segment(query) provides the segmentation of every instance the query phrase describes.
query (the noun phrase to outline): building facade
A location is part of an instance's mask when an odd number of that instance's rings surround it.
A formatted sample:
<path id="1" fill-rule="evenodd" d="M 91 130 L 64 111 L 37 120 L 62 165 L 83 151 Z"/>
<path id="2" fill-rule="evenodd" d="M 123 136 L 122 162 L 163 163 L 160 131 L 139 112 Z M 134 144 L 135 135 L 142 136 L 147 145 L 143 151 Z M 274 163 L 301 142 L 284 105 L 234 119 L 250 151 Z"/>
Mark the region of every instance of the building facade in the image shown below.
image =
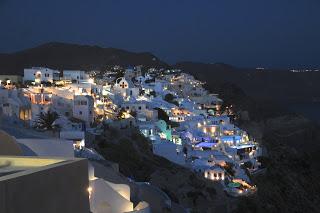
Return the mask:
<path id="1" fill-rule="evenodd" d="M 24 82 L 31 81 L 36 83 L 39 84 L 43 82 L 48 82 L 53 83 L 53 81 L 58 80 L 59 80 L 59 71 L 48 68 L 40 67 L 31 67 L 33 68 L 25 69 L 24 70 L 24 75 L 23 80 Z"/>

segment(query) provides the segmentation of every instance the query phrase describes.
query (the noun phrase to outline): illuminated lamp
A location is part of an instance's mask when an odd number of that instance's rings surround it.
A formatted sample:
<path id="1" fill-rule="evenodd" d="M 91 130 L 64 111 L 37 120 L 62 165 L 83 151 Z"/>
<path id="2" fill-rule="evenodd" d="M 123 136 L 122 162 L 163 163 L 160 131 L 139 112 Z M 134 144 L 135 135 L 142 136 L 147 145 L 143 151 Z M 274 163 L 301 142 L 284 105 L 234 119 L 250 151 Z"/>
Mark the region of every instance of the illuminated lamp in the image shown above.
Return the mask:
<path id="1" fill-rule="evenodd" d="M 89 194 L 89 198 L 90 198 L 93 190 L 92 187 L 88 187 L 87 190 Z"/>

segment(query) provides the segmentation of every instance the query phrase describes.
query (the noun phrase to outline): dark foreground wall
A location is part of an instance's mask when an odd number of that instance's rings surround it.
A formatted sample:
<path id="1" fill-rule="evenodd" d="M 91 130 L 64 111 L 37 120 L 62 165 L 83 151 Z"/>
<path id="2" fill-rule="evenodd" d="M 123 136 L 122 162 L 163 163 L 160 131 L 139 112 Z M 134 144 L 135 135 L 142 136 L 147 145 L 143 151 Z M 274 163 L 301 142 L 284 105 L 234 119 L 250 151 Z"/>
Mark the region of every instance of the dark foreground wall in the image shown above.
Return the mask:
<path id="1" fill-rule="evenodd" d="M 7 176 L 0 177 L 0 213 L 71 213 L 89 213 L 89 204 L 87 188 L 88 188 L 88 169 L 87 160 L 75 160 L 51 165 L 44 168 L 26 171 Z"/>

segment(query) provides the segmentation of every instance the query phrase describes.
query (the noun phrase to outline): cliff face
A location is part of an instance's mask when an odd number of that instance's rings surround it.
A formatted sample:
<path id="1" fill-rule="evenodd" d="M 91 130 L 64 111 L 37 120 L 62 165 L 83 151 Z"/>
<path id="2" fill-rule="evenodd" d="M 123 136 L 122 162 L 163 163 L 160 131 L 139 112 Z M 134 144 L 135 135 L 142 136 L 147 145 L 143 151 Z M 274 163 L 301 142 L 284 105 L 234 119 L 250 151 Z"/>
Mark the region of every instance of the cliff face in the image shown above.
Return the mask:
<path id="1" fill-rule="evenodd" d="M 238 208 L 238 212 L 242 212 L 245 208 L 255 210 L 251 212 L 318 212 L 319 203 L 320 199 L 318 191 L 320 190 L 319 177 L 320 179 L 319 168 L 319 154 L 320 149 L 319 144 L 320 140 L 319 133 L 319 128 L 312 123 L 301 116 L 291 115 L 286 115 L 267 119 L 263 122 L 248 122 L 241 127 L 253 132 L 258 128 L 263 134 L 262 143 L 267 150 L 268 156 L 267 171 L 263 174 L 252 178 L 258 187 L 258 192 L 256 196 L 240 200 Z"/>
<path id="2" fill-rule="evenodd" d="M 235 212 L 319 212 L 320 200 L 319 194 L 320 186 L 319 180 L 320 176 L 320 127 L 316 124 L 301 116 L 295 114 L 289 113 L 274 102 L 270 101 L 258 101 L 246 95 L 240 87 L 230 83 L 218 82 L 216 83 L 207 85 L 208 89 L 216 93 L 220 94 L 226 105 L 233 105 L 233 109 L 238 116 L 237 124 L 261 143 L 267 152 L 266 153 L 265 164 L 267 168 L 265 173 L 252 177 L 258 188 L 257 194 L 251 197 L 239 199 Z M 204 73 L 200 72 L 199 79 L 205 81 L 209 77 L 205 77 Z M 240 118 L 244 111 L 247 115 L 245 119 Z"/>

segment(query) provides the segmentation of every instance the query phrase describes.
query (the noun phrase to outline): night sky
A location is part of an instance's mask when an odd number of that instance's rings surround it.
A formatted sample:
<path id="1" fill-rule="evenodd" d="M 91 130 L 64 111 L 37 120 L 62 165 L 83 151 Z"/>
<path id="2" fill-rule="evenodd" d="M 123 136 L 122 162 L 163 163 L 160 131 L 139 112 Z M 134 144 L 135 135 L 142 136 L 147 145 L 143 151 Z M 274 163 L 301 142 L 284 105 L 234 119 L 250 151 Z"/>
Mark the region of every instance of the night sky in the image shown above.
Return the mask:
<path id="1" fill-rule="evenodd" d="M 276 68 L 320 67 L 320 0 L 315 0 L 0 0 L 0 52 L 4 53 L 16 51 L 52 41 L 97 45 L 104 47 L 112 47 L 135 51 L 146 51 L 151 52 L 167 62 L 172 63 L 186 60 L 212 63 L 221 62 L 244 67 L 253 67 L 260 66 Z"/>

